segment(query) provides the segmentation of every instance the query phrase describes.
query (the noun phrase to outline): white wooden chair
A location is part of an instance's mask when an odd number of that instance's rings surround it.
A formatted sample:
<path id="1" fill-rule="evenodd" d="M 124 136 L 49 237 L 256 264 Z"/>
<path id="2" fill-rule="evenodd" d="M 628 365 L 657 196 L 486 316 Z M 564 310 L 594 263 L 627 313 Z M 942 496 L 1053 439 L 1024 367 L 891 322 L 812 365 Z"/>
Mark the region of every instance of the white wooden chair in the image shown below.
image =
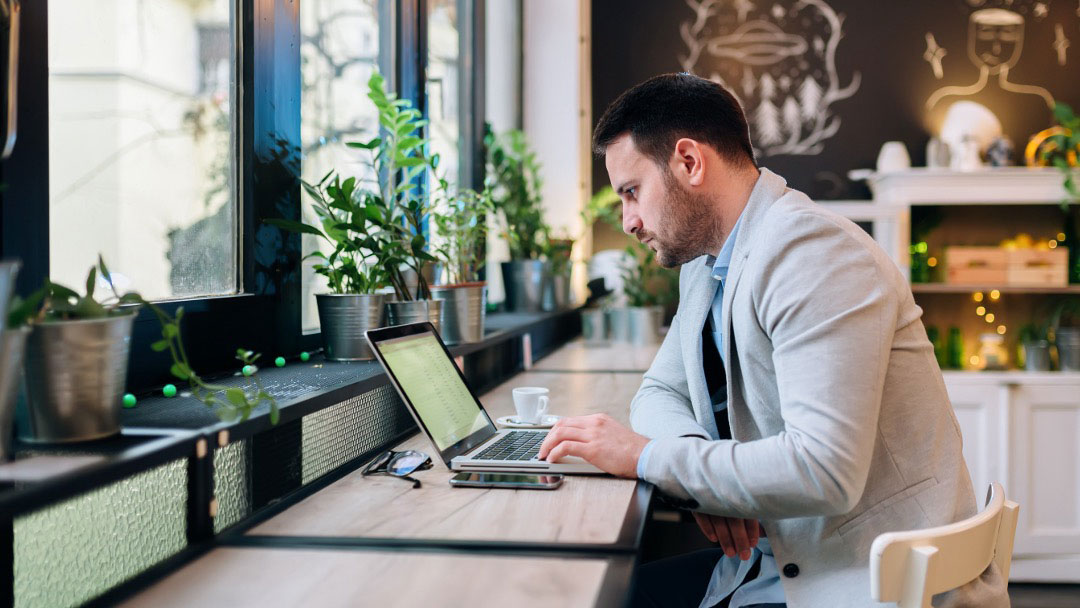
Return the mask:
<path id="1" fill-rule="evenodd" d="M 932 595 L 962 586 L 980 576 L 992 561 L 996 563 L 1004 580 L 1008 580 L 1019 505 L 1006 499 L 1003 487 L 997 482 L 990 484 L 985 508 L 975 516 L 953 524 L 916 531 L 883 533 L 876 538 L 870 551 L 871 598 L 880 602 L 897 602 L 899 608 L 930 608 Z"/>

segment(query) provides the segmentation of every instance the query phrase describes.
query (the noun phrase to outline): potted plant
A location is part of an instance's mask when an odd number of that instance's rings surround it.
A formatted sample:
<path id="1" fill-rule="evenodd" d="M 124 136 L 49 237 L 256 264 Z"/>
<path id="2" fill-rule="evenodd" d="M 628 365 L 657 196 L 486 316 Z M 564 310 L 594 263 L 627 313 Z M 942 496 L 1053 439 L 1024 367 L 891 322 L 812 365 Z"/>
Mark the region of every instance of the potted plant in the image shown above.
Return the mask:
<path id="1" fill-rule="evenodd" d="M 1068 298 L 1061 301 L 1054 311 L 1049 324 L 1058 355 L 1059 369 L 1063 371 L 1080 371 L 1080 299 L 1074 298 Z"/>
<path id="2" fill-rule="evenodd" d="M 625 341 L 637 345 L 655 344 L 659 339 L 659 331 L 663 324 L 664 306 L 673 300 L 677 292 L 678 275 L 670 269 L 663 268 L 655 263 L 655 253 L 646 245 L 635 243 L 626 247 L 627 258 L 621 273 L 627 307 L 615 312 L 612 321 L 613 338 L 617 341 Z"/>
<path id="3" fill-rule="evenodd" d="M 550 230 L 544 229 L 544 257 L 548 262 L 550 277 L 548 284 L 548 292 L 544 298 L 543 310 L 562 310 L 568 308 L 570 304 L 570 283 L 572 268 L 572 252 L 575 240 L 571 238 L 555 238 L 550 235 Z"/>
<path id="4" fill-rule="evenodd" d="M 440 241 L 436 248 L 436 255 L 440 260 L 442 271 L 442 284 L 431 288 L 432 298 L 443 301 L 443 315 L 442 338 L 449 345 L 483 340 L 486 314 L 486 282 L 480 281 L 480 273 L 485 261 L 484 238 L 487 230 L 486 215 L 494 210 L 490 190 L 486 189 L 479 193 L 469 189 L 461 189 L 454 195 L 449 195 L 449 185 L 445 179 L 438 179 L 441 199 L 433 216 Z"/>
<path id="5" fill-rule="evenodd" d="M 0 463 L 9 460 L 13 455 L 13 425 L 15 402 L 15 397 L 21 376 L 22 364 L 25 346 L 30 330 L 25 324 L 11 325 L 6 322 L 15 280 L 20 264 L 14 261 L 0 262 L 0 316 L 5 322 L 0 333 Z"/>
<path id="6" fill-rule="evenodd" d="M 312 200 L 312 208 L 320 221 L 321 227 L 288 220 L 269 218 L 266 222 L 294 232 L 315 235 L 332 247 L 329 254 L 316 250 L 305 257 L 317 260 L 313 270 L 326 279 L 330 292 L 316 294 L 324 352 L 327 359 L 343 361 L 373 359 L 373 354 L 363 332 L 382 326 L 386 295 L 377 291 L 388 284 L 387 274 L 373 252 L 379 250 L 379 241 L 368 233 L 378 231 L 378 225 L 368 219 L 367 207 L 371 204 L 372 193 L 364 191 L 352 177 L 343 180 L 332 171 L 316 184 L 304 184 L 304 188 Z"/>
<path id="7" fill-rule="evenodd" d="M 1047 139 L 1044 145 L 1038 149 L 1040 164 L 1050 164 L 1058 169 L 1063 177 L 1063 186 L 1067 197 L 1060 203 L 1065 216 L 1064 221 L 1066 238 L 1062 244 L 1068 248 L 1069 255 L 1068 266 L 1068 279 L 1070 283 L 1080 283 L 1080 224 L 1076 217 L 1070 217 L 1069 210 L 1070 204 L 1080 200 L 1080 182 L 1078 182 L 1078 155 L 1080 151 L 1080 116 L 1076 115 L 1070 105 L 1063 102 L 1056 102 L 1053 112 L 1057 125 L 1049 130 L 1052 134 Z M 1033 152 L 1032 147 L 1034 141 L 1029 146 L 1029 155 Z"/>
<path id="8" fill-rule="evenodd" d="M 507 310 L 537 312 L 543 310 L 543 298 L 549 287 L 551 273 L 550 264 L 544 260 L 544 239 L 548 232 L 543 219 L 541 205 L 541 179 L 535 153 L 530 150 L 524 131 L 512 130 L 496 136 L 489 130 L 485 137 L 488 153 L 488 174 L 501 235 L 509 245 L 511 261 L 501 263 Z"/>
<path id="9" fill-rule="evenodd" d="M 162 339 L 150 346 L 157 352 L 169 351 L 173 361 L 170 371 L 177 378 L 188 382 L 194 396 L 213 408 L 223 420 L 246 419 L 263 400 L 269 401 L 271 423 L 277 423 L 279 413 L 276 402 L 256 381 L 254 390 L 210 384 L 194 372 L 183 346 L 180 327 L 183 308 L 171 315 L 134 292 L 120 294 L 114 286 L 108 269 L 100 258 L 86 278 L 86 295 L 50 281 L 23 301 L 14 302 L 8 318 L 9 325 L 17 327 L 29 324 L 31 328 L 26 349 L 25 364 L 29 425 L 22 437 L 25 441 L 55 443 L 91 440 L 110 436 L 120 431 L 120 410 L 125 387 L 133 322 L 140 307 L 149 306 L 162 326 Z M 242 349 L 236 354 L 245 367 L 245 375 L 254 375 L 257 354 Z M 99 278 L 110 288 L 110 293 L 100 301 L 94 297 Z"/>

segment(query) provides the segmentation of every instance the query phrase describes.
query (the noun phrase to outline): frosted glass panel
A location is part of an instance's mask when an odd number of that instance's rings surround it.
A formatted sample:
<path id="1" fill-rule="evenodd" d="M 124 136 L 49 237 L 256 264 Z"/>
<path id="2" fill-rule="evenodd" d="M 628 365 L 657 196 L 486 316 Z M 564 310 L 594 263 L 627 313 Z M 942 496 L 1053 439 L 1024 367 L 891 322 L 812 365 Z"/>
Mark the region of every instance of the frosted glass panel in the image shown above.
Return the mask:
<path id="1" fill-rule="evenodd" d="M 215 533 L 220 532 L 239 521 L 251 512 L 251 501 L 249 463 L 248 457 L 250 443 L 247 439 L 230 444 L 214 452 L 214 485 L 218 508 L 214 523 Z"/>
<path id="2" fill-rule="evenodd" d="M 59 607 L 79 605 L 182 550 L 186 543 L 187 472 L 185 460 L 178 460 L 17 519 L 14 523 L 14 580 L 15 606 L 38 606 Z"/>

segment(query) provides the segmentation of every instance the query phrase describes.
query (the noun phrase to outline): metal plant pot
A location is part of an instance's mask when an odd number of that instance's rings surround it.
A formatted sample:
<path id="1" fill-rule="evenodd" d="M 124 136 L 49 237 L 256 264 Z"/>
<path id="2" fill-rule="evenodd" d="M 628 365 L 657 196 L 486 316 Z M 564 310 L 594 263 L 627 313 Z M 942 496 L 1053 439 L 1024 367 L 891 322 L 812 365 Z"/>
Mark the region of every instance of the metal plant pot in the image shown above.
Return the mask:
<path id="1" fill-rule="evenodd" d="M 22 375 L 24 352 L 27 338 L 31 332 L 29 326 L 11 329 L 6 329 L 0 337 L 0 463 L 9 460 L 13 457 L 13 442 L 14 436 L 13 425 L 15 405 L 15 398 Z"/>
<path id="2" fill-rule="evenodd" d="M 7 319 L 8 309 L 11 298 L 14 291 L 16 277 L 21 264 L 17 261 L 0 262 L 0 319 Z"/>
<path id="3" fill-rule="evenodd" d="M 100 319 L 50 322 L 34 325 L 27 342 L 25 367 L 27 384 L 29 429 L 21 429 L 25 441 L 53 443 L 83 441 L 106 437 L 120 432 L 121 399 L 125 388 L 134 313 Z"/>
<path id="4" fill-rule="evenodd" d="M 611 341 L 615 343 L 626 343 L 630 342 L 629 308 L 614 308 L 607 311 L 608 330 Z"/>
<path id="5" fill-rule="evenodd" d="M 1033 341 L 1028 341 L 1023 343 L 1024 355 L 1024 366 L 1026 371 L 1049 371 L 1051 363 L 1049 343 L 1045 340 L 1037 340 Z"/>
<path id="6" fill-rule="evenodd" d="M 546 311 L 553 311 L 566 310 L 570 305 L 570 274 L 552 274 L 550 278 L 548 295 L 544 299 L 544 304 L 543 309 Z"/>
<path id="7" fill-rule="evenodd" d="M 663 314 L 663 308 L 658 306 L 649 307 L 631 307 L 625 310 L 628 316 L 629 336 L 629 342 L 634 345 L 641 346 L 658 344 L 660 340 L 660 335 L 659 331 L 662 324 Z"/>
<path id="8" fill-rule="evenodd" d="M 486 283 L 478 282 L 456 285 L 431 287 L 431 291 L 433 300 L 442 302 L 442 324 L 441 335 L 447 345 L 461 344 L 481 341 L 484 336 L 486 312 Z"/>
<path id="9" fill-rule="evenodd" d="M 1066 327 L 1056 329 L 1055 336 L 1055 341 L 1058 349 L 1059 363 L 1061 371 L 1080 371 L 1080 328 Z"/>
<path id="10" fill-rule="evenodd" d="M 316 294 L 325 355 L 327 359 L 340 361 L 359 360 L 369 360 L 375 358 L 365 337 L 366 330 L 382 327 L 385 298 L 385 294 Z"/>
<path id="11" fill-rule="evenodd" d="M 386 303 L 387 317 L 387 326 L 395 326 L 426 321 L 430 321 L 440 335 L 442 330 L 442 320 L 443 300 L 416 300 L 414 301 L 395 301 Z"/>
<path id="12" fill-rule="evenodd" d="M 582 327 L 583 337 L 586 345 L 602 345 L 606 344 L 608 339 L 607 332 L 607 313 L 602 309 L 586 309 L 581 311 Z"/>
<path id="13" fill-rule="evenodd" d="M 502 262 L 501 267 L 506 297 L 505 302 L 507 311 L 514 312 L 541 312 L 544 308 L 544 295 L 549 293 L 549 283 L 551 279 L 550 266 L 549 262 L 538 260 L 519 260 L 508 262 Z"/>

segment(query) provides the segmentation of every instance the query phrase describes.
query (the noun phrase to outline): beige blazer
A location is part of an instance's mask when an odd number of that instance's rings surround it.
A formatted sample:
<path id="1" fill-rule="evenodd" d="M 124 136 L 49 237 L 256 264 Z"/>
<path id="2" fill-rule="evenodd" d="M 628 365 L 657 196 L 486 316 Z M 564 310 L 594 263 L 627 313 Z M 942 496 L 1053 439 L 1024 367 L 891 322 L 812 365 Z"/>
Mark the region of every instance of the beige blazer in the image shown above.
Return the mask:
<path id="1" fill-rule="evenodd" d="M 680 305 L 672 326 L 630 407 L 633 429 L 655 440 L 643 476 L 666 493 L 711 514 L 762 520 L 780 570 L 799 573 L 781 577 L 789 607 L 870 606 L 869 552 L 873 539 L 882 532 L 925 528 L 958 521 L 977 512 L 972 486 L 961 452 L 962 436 L 909 285 L 894 263 L 865 232 L 851 222 L 819 206 L 764 168 L 744 210 L 723 295 L 723 353 L 728 393 L 727 414 L 733 440 L 719 440 L 702 365 L 702 328 L 718 286 L 703 258 L 684 265 L 680 280 Z M 968 586 L 935 599 L 935 606 L 1008 606 L 1004 585 L 994 568 Z"/>

